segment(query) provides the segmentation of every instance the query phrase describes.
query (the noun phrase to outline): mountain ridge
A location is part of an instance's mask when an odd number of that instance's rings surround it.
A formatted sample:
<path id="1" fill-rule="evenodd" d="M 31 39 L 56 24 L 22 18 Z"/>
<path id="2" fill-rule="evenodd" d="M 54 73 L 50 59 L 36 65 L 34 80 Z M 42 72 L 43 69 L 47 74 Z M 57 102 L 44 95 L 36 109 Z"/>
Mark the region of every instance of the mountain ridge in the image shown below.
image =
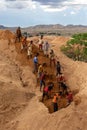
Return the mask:
<path id="1" fill-rule="evenodd" d="M 41 33 L 46 34 L 52 34 L 67 35 L 71 35 L 75 33 L 83 33 L 87 32 L 87 26 L 85 25 L 77 25 L 69 24 L 65 26 L 60 24 L 51 24 L 47 25 L 43 24 L 44 25 L 38 25 L 26 27 L 21 27 L 21 29 L 23 33 L 26 32 L 32 34 L 37 34 Z M 11 31 L 14 32 L 16 31 L 17 27 L 7 27 L 3 25 L 0 25 L 0 29 L 5 30 L 6 29 Z"/>

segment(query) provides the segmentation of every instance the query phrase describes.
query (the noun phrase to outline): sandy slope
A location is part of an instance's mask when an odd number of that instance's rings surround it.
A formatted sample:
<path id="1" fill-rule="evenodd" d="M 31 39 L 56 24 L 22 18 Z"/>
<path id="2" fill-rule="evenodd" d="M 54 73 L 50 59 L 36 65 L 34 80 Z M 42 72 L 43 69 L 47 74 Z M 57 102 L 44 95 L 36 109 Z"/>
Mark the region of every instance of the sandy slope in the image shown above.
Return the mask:
<path id="1" fill-rule="evenodd" d="M 15 61 L 17 54 L 15 50 L 15 47 L 13 43 L 11 41 L 11 45 L 8 44 L 8 42 L 9 44 L 8 35 L 6 40 L 2 39 L 3 37 L 0 40 L 0 130 L 8 129 L 12 129 L 10 125 L 9 127 L 7 124 L 16 117 L 21 114 L 21 113 L 27 106 L 30 99 L 35 96 L 34 91 L 34 90 L 31 85 L 33 81 L 33 86 L 37 85 L 36 84 L 36 80 L 35 77 L 30 70 L 30 68 L 26 66 L 26 67 L 21 66 L 19 62 L 17 61 Z M 28 87 L 24 88 L 25 80 L 27 84 L 25 85 Z M 12 36 L 12 33 L 8 34 L 10 35 L 9 37 L 14 38 L 10 36 Z M 7 35 L 6 34 L 7 33 L 3 33 L 3 36 Z M 13 39 L 12 39 L 13 41 L 15 40 Z M 31 89 L 28 88 L 31 87 Z"/>
<path id="2" fill-rule="evenodd" d="M 4 54 L 1 53 L 0 58 L 0 71 L 2 75 L 0 77 L 0 89 L 1 87 L 0 96 L 0 130 L 87 130 L 87 103 L 86 99 L 87 87 L 86 89 L 87 81 L 87 64 L 85 63 L 73 61 L 72 60 L 68 58 L 60 52 L 60 46 L 66 42 L 69 38 L 59 37 L 46 37 L 52 45 L 52 49 L 53 48 L 61 63 L 64 68 L 64 73 L 66 74 L 67 82 L 72 90 L 78 91 L 78 93 L 75 98 L 75 100 L 77 100 L 79 104 L 75 106 L 75 103 L 73 103 L 68 107 L 65 109 L 59 110 L 58 112 L 51 114 L 49 114 L 47 109 L 43 104 L 39 102 L 39 98 L 42 94 L 37 90 L 39 89 L 35 89 L 36 82 L 35 78 L 30 69 L 29 66 L 24 67 L 19 64 L 18 61 L 14 61 L 17 54 L 15 51 L 15 48 L 13 44 L 9 45 L 5 45 L 7 46 L 4 51 Z M 24 83 L 27 82 L 27 86 L 23 88 L 23 83 Z"/>

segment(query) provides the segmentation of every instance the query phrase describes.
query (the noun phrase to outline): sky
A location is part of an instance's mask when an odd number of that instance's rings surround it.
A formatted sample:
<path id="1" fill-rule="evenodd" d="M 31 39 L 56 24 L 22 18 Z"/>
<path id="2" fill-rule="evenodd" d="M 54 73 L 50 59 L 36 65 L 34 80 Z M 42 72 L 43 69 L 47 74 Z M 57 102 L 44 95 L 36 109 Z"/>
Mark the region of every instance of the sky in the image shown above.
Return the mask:
<path id="1" fill-rule="evenodd" d="M 0 0 L 0 25 L 9 26 L 11 27 L 16 26 L 27 27 L 31 26 L 40 25 L 47 24 L 45 25 L 52 24 L 59 24 L 66 25 L 70 24 L 77 25 L 87 25 L 87 0 Z"/>

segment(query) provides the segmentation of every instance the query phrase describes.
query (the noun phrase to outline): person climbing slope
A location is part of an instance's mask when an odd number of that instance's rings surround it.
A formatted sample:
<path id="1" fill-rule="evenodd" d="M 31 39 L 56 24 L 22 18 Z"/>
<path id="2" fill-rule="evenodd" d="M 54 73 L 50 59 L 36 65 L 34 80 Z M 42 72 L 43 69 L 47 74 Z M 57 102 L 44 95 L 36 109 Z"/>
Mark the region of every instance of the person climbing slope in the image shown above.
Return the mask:
<path id="1" fill-rule="evenodd" d="M 55 93 L 52 101 L 53 105 L 53 110 L 55 113 L 58 109 L 58 105 L 57 102 L 58 98 L 58 94 L 56 92 L 56 95 Z"/>
<path id="2" fill-rule="evenodd" d="M 32 57 L 33 45 L 33 41 L 31 40 L 27 47 L 27 57 L 30 58 Z"/>
<path id="3" fill-rule="evenodd" d="M 43 70 L 40 76 L 40 92 L 42 89 L 43 84 L 45 88 L 45 77 L 46 75 L 44 71 Z"/>
<path id="4" fill-rule="evenodd" d="M 49 98 L 48 91 L 48 86 L 44 86 L 43 90 L 42 101 L 43 102 L 45 97 Z"/>
<path id="5" fill-rule="evenodd" d="M 39 50 L 42 51 L 43 41 L 43 36 L 41 34 L 41 36 L 38 43 L 39 45 Z"/>
<path id="6" fill-rule="evenodd" d="M 38 55 L 37 53 L 33 59 L 34 67 L 33 73 L 37 73 L 38 71 Z"/>
<path id="7" fill-rule="evenodd" d="M 59 61 L 57 61 L 56 66 L 56 76 L 59 74 L 61 74 L 61 66 Z"/>
<path id="8" fill-rule="evenodd" d="M 22 35 L 20 27 L 18 27 L 16 31 L 16 35 L 15 44 L 17 41 L 17 39 L 19 43 L 22 37 Z"/>
<path id="9" fill-rule="evenodd" d="M 50 67 L 51 67 L 53 62 L 54 66 L 55 68 L 55 55 L 53 50 L 51 48 L 50 54 L 49 52 L 50 63 Z"/>
<path id="10" fill-rule="evenodd" d="M 44 41 L 43 46 L 43 50 L 44 56 L 48 57 L 49 48 L 50 48 L 48 41 Z"/>

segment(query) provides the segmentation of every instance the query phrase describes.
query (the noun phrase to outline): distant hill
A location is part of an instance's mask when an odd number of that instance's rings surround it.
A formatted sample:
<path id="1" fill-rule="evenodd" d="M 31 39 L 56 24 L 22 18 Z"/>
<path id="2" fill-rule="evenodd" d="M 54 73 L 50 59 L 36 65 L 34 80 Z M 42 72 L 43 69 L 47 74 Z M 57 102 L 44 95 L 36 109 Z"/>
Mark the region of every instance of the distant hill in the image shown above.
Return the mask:
<path id="1" fill-rule="evenodd" d="M 13 32 L 16 32 L 14 31 L 18 28 L 16 27 L 7 27 L 3 25 L 0 25 L 0 29 L 3 30 L 9 30 Z"/>
<path id="2" fill-rule="evenodd" d="M 53 24 L 55 25 L 49 24 L 51 25 L 40 25 L 32 26 L 24 28 L 21 28 L 22 32 L 24 33 L 28 32 L 26 33 L 34 35 L 37 34 L 48 34 L 53 35 L 51 34 L 58 35 L 71 35 L 75 33 L 82 33 L 87 32 L 87 26 L 81 25 L 66 25 L 66 26 L 59 24 Z M 17 27 L 6 27 L 2 25 L 0 25 L 0 29 L 7 29 L 12 31 L 15 32 Z"/>
<path id="3" fill-rule="evenodd" d="M 2 25 L 0 25 L 0 29 L 5 29 L 6 27 Z"/>

